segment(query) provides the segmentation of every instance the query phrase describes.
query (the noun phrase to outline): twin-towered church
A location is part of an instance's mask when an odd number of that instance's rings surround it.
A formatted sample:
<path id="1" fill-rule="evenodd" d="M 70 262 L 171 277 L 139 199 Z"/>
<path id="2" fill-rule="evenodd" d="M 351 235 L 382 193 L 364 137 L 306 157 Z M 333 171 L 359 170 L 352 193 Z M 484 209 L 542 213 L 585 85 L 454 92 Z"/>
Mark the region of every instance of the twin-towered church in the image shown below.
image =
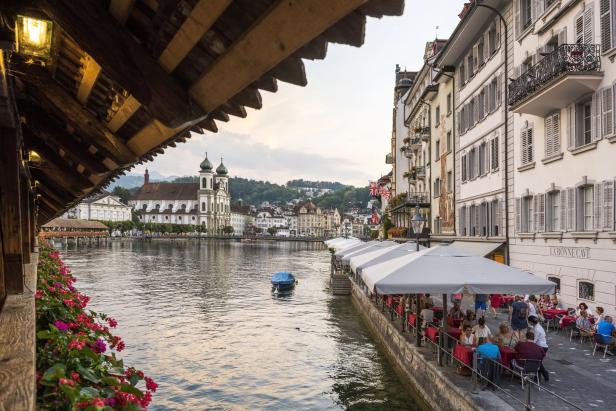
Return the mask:
<path id="1" fill-rule="evenodd" d="M 213 172 L 213 166 L 206 154 L 205 159 L 200 163 L 199 183 L 181 183 L 149 182 L 149 175 L 147 169 L 145 172 L 143 185 L 129 201 L 129 205 L 133 206 L 134 210 L 140 212 L 140 218 L 142 222 L 201 225 L 211 234 L 220 233 L 223 227 L 231 225 L 230 196 L 229 192 L 228 171 L 221 159 L 220 165 Z"/>

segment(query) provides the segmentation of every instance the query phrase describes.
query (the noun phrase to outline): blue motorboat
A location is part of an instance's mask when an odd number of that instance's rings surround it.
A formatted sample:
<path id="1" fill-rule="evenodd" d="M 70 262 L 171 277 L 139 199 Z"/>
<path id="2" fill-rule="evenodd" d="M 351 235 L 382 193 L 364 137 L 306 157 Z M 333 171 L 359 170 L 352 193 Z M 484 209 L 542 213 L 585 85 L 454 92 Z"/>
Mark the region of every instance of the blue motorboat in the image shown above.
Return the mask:
<path id="1" fill-rule="evenodd" d="M 283 291 L 292 289 L 296 284 L 296 280 L 293 275 L 289 272 L 276 272 L 272 277 L 271 281 L 273 289 L 279 291 Z"/>

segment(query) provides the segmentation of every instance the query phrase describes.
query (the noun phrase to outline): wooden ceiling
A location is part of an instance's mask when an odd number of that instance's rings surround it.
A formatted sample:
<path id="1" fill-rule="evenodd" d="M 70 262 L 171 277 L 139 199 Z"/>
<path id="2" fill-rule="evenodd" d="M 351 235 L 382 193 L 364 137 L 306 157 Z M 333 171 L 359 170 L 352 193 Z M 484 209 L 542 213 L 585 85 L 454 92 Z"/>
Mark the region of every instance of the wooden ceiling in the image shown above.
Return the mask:
<path id="1" fill-rule="evenodd" d="M 44 162 L 32 171 L 42 198 L 39 204 L 39 224 L 44 223 L 102 187 L 136 164 L 151 160 L 170 146 L 186 141 L 191 132 L 218 131 L 217 122 L 228 122 L 230 116 L 246 117 L 246 107 L 261 109 L 261 90 L 276 92 L 278 80 L 305 87 L 307 82 L 303 59 L 325 59 L 328 42 L 359 46 L 363 44 L 366 18 L 402 14 L 405 0 L 54 0 L 18 0 L 1 9 L 3 21 L 12 21 L 17 14 L 36 14 L 54 21 L 53 62 L 44 67 L 28 63 L 14 53 L 9 63 L 9 71 L 14 77 L 15 90 L 25 147 L 39 153 Z"/>

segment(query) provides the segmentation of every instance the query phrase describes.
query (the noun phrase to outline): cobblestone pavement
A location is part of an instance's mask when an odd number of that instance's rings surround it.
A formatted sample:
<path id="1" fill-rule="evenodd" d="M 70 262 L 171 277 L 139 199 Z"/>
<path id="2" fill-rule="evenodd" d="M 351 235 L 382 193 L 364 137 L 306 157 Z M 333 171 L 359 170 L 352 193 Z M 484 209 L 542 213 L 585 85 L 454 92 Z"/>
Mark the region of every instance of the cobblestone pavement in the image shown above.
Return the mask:
<path id="1" fill-rule="evenodd" d="M 550 380 L 546 383 L 541 380 L 542 387 L 562 397 L 581 409 L 588 410 L 595 408 L 602 408 L 606 410 L 616 410 L 616 356 L 607 356 L 603 360 L 601 351 L 592 356 L 593 346 L 587 339 L 581 344 L 578 338 L 569 342 L 569 334 L 563 331 L 550 330 L 547 334 L 549 349 L 544 365 L 550 374 Z M 518 378 L 511 379 L 511 375 L 505 372 L 501 378 L 501 387 L 503 391 L 486 391 L 479 389 L 471 394 L 483 403 L 496 395 L 502 399 L 515 409 L 524 409 L 525 393 Z M 578 409 L 544 390 L 539 390 L 532 385 L 531 400 L 534 410 L 573 410 Z M 470 377 L 461 376 L 456 373 L 457 364 L 447 361 L 446 365 L 440 368 L 445 375 L 468 392 L 472 392 L 474 388 Z M 437 362 L 436 348 L 425 343 L 419 350 L 427 359 Z M 493 332 L 498 329 L 498 324 L 507 320 L 508 314 L 500 311 L 497 320 L 490 316 L 487 320 L 488 325 Z M 411 342 L 415 342 L 415 337 L 407 331 L 403 333 Z M 401 320 L 396 318 L 395 325 L 401 333 Z"/>

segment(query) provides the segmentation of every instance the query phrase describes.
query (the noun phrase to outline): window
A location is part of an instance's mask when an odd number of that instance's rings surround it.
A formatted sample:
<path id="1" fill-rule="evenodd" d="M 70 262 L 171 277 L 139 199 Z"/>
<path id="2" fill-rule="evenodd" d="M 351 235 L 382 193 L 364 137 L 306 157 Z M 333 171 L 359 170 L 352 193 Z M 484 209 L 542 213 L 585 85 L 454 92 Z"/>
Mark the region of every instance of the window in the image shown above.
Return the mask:
<path id="1" fill-rule="evenodd" d="M 578 44 L 593 44 L 593 9 L 592 4 L 587 4 L 583 12 L 576 17 L 575 22 L 575 42 Z"/>
<path id="2" fill-rule="evenodd" d="M 470 127 L 474 126 L 476 122 L 476 118 L 475 111 L 476 109 L 475 98 L 472 98 L 468 106 L 468 112 L 469 120 L 468 122 Z"/>
<path id="3" fill-rule="evenodd" d="M 532 126 L 528 126 L 522 129 L 521 134 L 521 164 L 526 165 L 532 163 L 534 158 L 533 153 L 534 149 L 533 148 L 533 130 Z"/>
<path id="4" fill-rule="evenodd" d="M 440 106 L 437 106 L 435 109 L 435 127 L 438 127 L 440 123 Z"/>
<path id="5" fill-rule="evenodd" d="M 578 284 L 578 297 L 581 299 L 589 300 L 594 301 L 594 284 L 586 281 L 579 281 Z"/>
<path id="6" fill-rule="evenodd" d="M 463 156 L 462 154 L 461 164 L 461 168 L 462 182 L 467 181 L 468 177 L 467 170 L 468 164 L 467 166 L 468 157 L 465 153 Z"/>
<path id="7" fill-rule="evenodd" d="M 520 31 L 523 31 L 529 27 L 532 23 L 532 18 L 533 18 L 532 14 L 533 2 L 532 0 L 519 0 L 519 11 Z"/>
<path id="8" fill-rule="evenodd" d="M 464 206 L 459 209 L 459 214 L 458 218 L 459 224 L 459 232 L 461 236 L 466 236 L 467 234 L 467 227 L 466 220 L 467 216 L 466 211 L 466 206 Z"/>
<path id="9" fill-rule="evenodd" d="M 601 40 L 601 48 L 604 53 L 608 51 L 613 48 L 616 43 L 616 39 L 614 37 L 615 30 L 614 29 L 614 23 L 612 20 L 612 15 L 616 6 L 616 0 L 604 0 L 600 2 L 600 20 L 601 28 L 600 26 Z"/>
<path id="10" fill-rule="evenodd" d="M 452 171 L 448 171 L 447 174 L 447 191 L 448 193 L 452 193 L 453 191 L 453 178 Z"/>
<path id="11" fill-rule="evenodd" d="M 484 40 L 482 35 L 477 45 L 478 65 L 483 65 L 484 61 L 484 49 L 485 45 Z"/>
<path id="12" fill-rule="evenodd" d="M 494 171 L 498 169 L 499 167 L 499 137 L 497 134 L 491 141 L 490 143 L 491 147 L 490 160 L 491 158 L 491 170 Z"/>
<path id="13" fill-rule="evenodd" d="M 498 236 L 500 232 L 501 219 L 500 214 L 501 216 L 500 209 L 500 203 L 498 199 L 496 199 L 491 202 L 490 207 L 490 236 Z"/>
<path id="14" fill-rule="evenodd" d="M 480 206 L 479 219 L 478 224 L 479 222 L 479 235 L 484 237 L 488 235 L 488 203 L 484 201 Z"/>
<path id="15" fill-rule="evenodd" d="M 451 114 L 452 112 L 452 94 L 450 93 L 448 93 L 447 98 L 447 104 L 446 102 L 447 110 L 447 114 Z"/>
<path id="16" fill-rule="evenodd" d="M 547 280 L 553 282 L 555 285 L 555 294 L 560 294 L 561 288 L 561 281 L 559 277 L 549 276 L 548 275 Z"/>
<path id="17" fill-rule="evenodd" d="M 613 91 L 612 87 L 607 87 L 601 91 L 601 112 L 602 136 L 609 136 L 613 134 Z"/>
<path id="18" fill-rule="evenodd" d="M 206 189 L 207 187 L 207 182 L 206 178 L 202 178 L 202 182 L 201 187 L 202 189 Z"/>
<path id="19" fill-rule="evenodd" d="M 201 211 L 204 212 L 206 211 L 206 204 L 207 203 L 203 202 L 201 204 Z"/>
<path id="20" fill-rule="evenodd" d="M 469 153 L 468 156 L 469 178 L 471 180 L 472 180 L 477 176 L 476 173 L 477 173 L 476 166 L 476 148 L 472 148 Z"/>
<path id="21" fill-rule="evenodd" d="M 440 157 L 440 141 L 438 138 L 435 142 L 435 161 L 438 161 Z"/>
<path id="22" fill-rule="evenodd" d="M 472 78 L 474 74 L 473 54 L 472 50 L 471 52 L 467 57 L 467 65 L 466 63 L 468 75 L 468 79 Z"/>
<path id="23" fill-rule="evenodd" d="M 561 212 L 560 206 L 560 202 L 561 198 L 560 191 L 552 191 L 547 193 L 546 198 L 546 231 L 550 232 L 554 232 L 562 230 L 560 222 L 561 218 L 560 212 Z"/>
<path id="24" fill-rule="evenodd" d="M 479 176 L 483 176 L 487 171 L 486 162 L 486 155 L 487 151 L 486 148 L 486 143 L 484 142 L 479 146 L 478 167 L 479 172 L 478 174 Z"/>
<path id="25" fill-rule="evenodd" d="M 434 197 L 439 197 L 441 193 L 440 192 L 440 182 L 441 184 L 440 178 L 436 177 L 434 181 L 434 190 L 433 188 L 434 193 Z"/>
<path id="26" fill-rule="evenodd" d="M 470 206 L 470 210 L 469 217 L 470 217 L 469 222 L 470 223 L 469 230 L 469 234 L 470 236 L 474 236 L 476 235 L 477 223 L 477 218 L 476 214 L 477 206 L 473 205 Z"/>
<path id="27" fill-rule="evenodd" d="M 496 24 L 493 23 L 490 27 L 489 31 L 488 32 L 488 49 L 490 56 L 495 53 L 496 49 Z"/>
<path id="28" fill-rule="evenodd" d="M 518 232 L 527 233 L 532 232 L 533 214 L 533 206 L 534 200 L 533 196 L 528 195 L 520 199 L 516 199 L 516 231 Z"/>
<path id="29" fill-rule="evenodd" d="M 165 216 L 165 220 L 169 220 L 169 216 Z"/>
<path id="30" fill-rule="evenodd" d="M 446 144 L 447 152 L 451 152 L 452 148 L 452 133 L 453 132 L 449 131 L 447 133 L 447 139 Z"/>
<path id="31" fill-rule="evenodd" d="M 593 220 L 594 188 L 591 184 L 586 186 L 580 187 L 578 192 L 579 196 L 579 208 L 578 227 L 580 227 L 585 231 L 591 231 L 594 229 Z"/>
<path id="32" fill-rule="evenodd" d="M 479 93 L 478 98 L 478 120 L 482 120 L 485 116 L 487 114 L 485 111 L 485 91 L 483 90 Z"/>
<path id="33" fill-rule="evenodd" d="M 465 68 L 464 63 L 462 63 L 459 68 L 459 72 L 460 84 L 463 85 L 466 83 L 466 72 Z"/>
<path id="34" fill-rule="evenodd" d="M 577 128 L 576 131 L 576 147 L 591 143 L 592 139 L 592 102 L 590 99 L 588 100 L 577 104 L 576 111 L 577 116 L 576 121 Z"/>
<path id="35" fill-rule="evenodd" d="M 560 132 L 560 112 L 557 112 L 550 115 L 545 118 L 545 157 L 548 158 L 555 156 L 561 153 Z"/>

